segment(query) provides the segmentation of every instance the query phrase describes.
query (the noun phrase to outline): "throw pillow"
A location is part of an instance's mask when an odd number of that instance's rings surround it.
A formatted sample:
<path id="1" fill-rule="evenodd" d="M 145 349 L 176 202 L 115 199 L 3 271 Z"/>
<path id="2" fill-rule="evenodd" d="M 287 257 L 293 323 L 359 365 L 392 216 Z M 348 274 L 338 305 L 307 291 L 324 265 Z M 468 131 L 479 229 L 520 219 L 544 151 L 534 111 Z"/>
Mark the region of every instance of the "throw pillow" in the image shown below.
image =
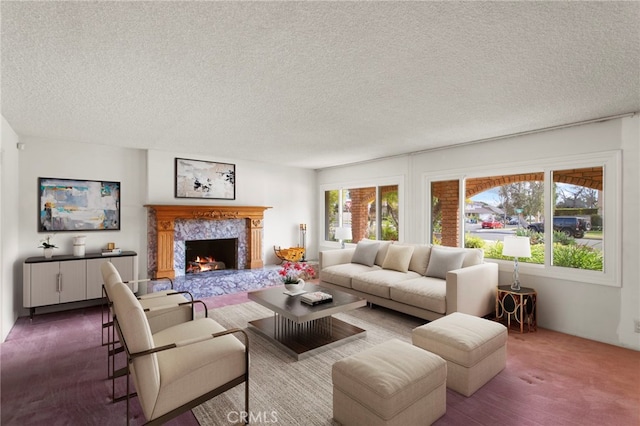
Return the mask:
<path id="1" fill-rule="evenodd" d="M 381 266 L 386 256 L 388 248 L 392 245 L 393 241 L 379 241 L 380 246 L 374 263 L 377 265 Z"/>
<path id="2" fill-rule="evenodd" d="M 381 266 L 386 256 L 387 252 L 389 246 L 393 244 L 393 241 L 381 240 L 375 240 L 364 238 L 360 242 L 369 243 L 375 243 L 379 244 L 378 251 L 374 263 L 376 265 Z"/>
<path id="3" fill-rule="evenodd" d="M 414 249 L 415 248 L 411 246 L 391 245 L 388 248 L 387 253 L 382 265 L 382 269 L 388 269 L 395 270 L 401 272 L 407 272 L 411 259 Z"/>
<path id="4" fill-rule="evenodd" d="M 413 271 L 421 275 L 425 275 L 429 260 L 431 249 L 431 245 L 422 244 L 414 245 L 414 249 L 409 266 L 409 270 Z"/>
<path id="5" fill-rule="evenodd" d="M 361 241 L 357 243 L 355 251 L 351 261 L 351 263 L 355 263 L 362 264 L 368 266 L 373 266 L 375 261 L 379 246 L 378 242 L 372 242 Z"/>
<path id="6" fill-rule="evenodd" d="M 462 249 L 457 247 L 437 246 L 441 250 L 459 252 L 464 252 L 465 254 L 462 266 L 464 268 L 475 265 L 482 264 L 484 257 L 484 250 L 477 248 L 468 248 Z"/>
<path id="7" fill-rule="evenodd" d="M 464 259 L 462 267 L 474 266 L 483 263 L 484 255 L 484 250 L 477 248 L 475 249 L 467 249 L 465 255 L 465 259 Z"/>
<path id="8" fill-rule="evenodd" d="M 435 278 L 446 279 L 447 272 L 456 269 L 460 269 L 465 257 L 465 251 L 444 250 L 437 247 L 432 247 L 429 262 L 427 267 L 426 276 Z"/>

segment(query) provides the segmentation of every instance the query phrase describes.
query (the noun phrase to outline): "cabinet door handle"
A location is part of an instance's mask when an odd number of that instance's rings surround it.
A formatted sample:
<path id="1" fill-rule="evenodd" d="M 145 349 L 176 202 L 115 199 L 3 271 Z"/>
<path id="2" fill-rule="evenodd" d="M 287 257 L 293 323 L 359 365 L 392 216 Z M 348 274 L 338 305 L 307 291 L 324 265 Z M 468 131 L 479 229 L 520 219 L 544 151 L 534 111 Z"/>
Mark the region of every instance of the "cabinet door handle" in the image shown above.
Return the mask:
<path id="1" fill-rule="evenodd" d="M 57 276 L 57 292 L 61 292 L 62 290 L 62 275 L 60 272 Z"/>

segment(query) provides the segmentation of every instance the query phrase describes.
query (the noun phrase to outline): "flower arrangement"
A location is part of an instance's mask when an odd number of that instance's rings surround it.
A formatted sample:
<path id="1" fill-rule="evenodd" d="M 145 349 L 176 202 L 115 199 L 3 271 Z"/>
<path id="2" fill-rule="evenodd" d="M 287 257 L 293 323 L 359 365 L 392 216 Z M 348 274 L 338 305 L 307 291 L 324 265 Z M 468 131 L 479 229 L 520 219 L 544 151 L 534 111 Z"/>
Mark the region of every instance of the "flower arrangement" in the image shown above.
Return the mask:
<path id="1" fill-rule="evenodd" d="M 315 277 L 315 270 L 308 263 L 302 262 L 290 262 L 286 261 L 278 273 L 282 277 L 284 284 L 296 284 L 299 279 L 309 279 Z"/>
<path id="2" fill-rule="evenodd" d="M 41 240 L 41 245 L 38 247 L 41 248 L 45 248 L 45 249 L 49 248 L 53 249 L 58 247 L 50 241 L 53 239 L 53 235 L 47 235 L 45 239 L 43 240 Z"/>

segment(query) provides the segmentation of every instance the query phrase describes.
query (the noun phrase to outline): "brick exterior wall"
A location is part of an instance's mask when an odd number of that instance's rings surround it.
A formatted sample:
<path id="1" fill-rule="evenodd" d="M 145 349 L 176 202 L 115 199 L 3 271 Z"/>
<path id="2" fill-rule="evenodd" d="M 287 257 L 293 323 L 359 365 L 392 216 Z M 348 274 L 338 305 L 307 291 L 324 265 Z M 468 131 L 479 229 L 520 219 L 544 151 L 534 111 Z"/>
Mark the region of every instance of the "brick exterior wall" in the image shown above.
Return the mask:
<path id="1" fill-rule="evenodd" d="M 445 246 L 450 246 L 454 247 L 458 246 L 459 210 L 459 180 L 453 180 L 449 181 L 432 182 L 432 196 L 439 198 L 442 217 L 442 225 L 441 244 Z"/>
<path id="2" fill-rule="evenodd" d="M 352 241 L 355 242 L 367 237 L 368 219 L 369 210 L 368 209 L 368 205 L 376 200 L 376 187 L 370 187 L 368 188 L 363 188 L 349 189 L 349 192 L 352 204 L 351 210 L 352 216 Z M 394 192 L 398 190 L 397 185 L 393 185 L 389 186 L 383 186 L 379 188 L 382 196 L 390 192 Z"/>
<path id="3" fill-rule="evenodd" d="M 366 233 L 368 225 L 368 203 L 375 201 L 375 188 L 359 188 L 357 189 L 350 189 L 349 194 L 351 199 L 352 227 L 352 241 L 356 242 L 366 237 Z"/>

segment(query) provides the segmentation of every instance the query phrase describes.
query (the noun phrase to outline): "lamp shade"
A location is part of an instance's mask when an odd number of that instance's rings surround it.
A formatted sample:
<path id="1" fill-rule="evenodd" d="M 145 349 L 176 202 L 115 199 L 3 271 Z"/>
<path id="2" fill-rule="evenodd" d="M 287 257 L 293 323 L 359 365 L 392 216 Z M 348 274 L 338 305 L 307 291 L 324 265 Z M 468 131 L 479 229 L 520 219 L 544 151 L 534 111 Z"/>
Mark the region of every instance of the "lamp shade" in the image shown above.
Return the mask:
<path id="1" fill-rule="evenodd" d="M 344 227 L 337 227 L 335 231 L 335 238 L 339 240 L 348 240 L 352 239 L 352 231 L 351 227 L 346 227 L 342 226 Z"/>
<path id="2" fill-rule="evenodd" d="M 531 257 L 530 237 L 508 236 L 504 238 L 502 254 L 506 256 L 517 257 Z"/>

